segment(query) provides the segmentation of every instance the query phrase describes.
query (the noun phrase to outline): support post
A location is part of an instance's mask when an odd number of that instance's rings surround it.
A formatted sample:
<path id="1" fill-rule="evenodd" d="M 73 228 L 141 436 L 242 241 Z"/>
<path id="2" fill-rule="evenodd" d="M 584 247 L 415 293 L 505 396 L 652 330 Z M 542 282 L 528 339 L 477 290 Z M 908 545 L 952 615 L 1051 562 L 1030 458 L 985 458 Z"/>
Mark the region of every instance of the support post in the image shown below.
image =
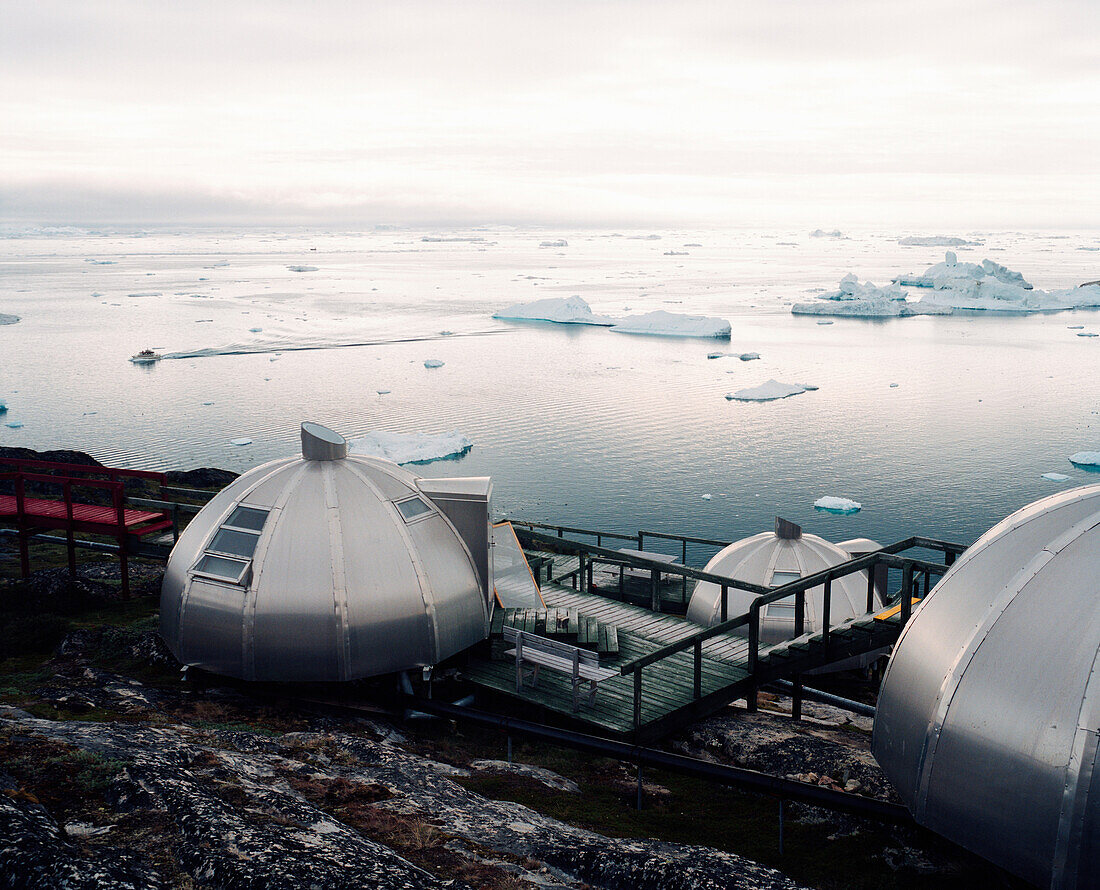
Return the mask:
<path id="1" fill-rule="evenodd" d="M 66 545 L 70 577 L 76 577 L 76 555 L 72 493 L 71 481 L 65 481 L 63 485 L 63 494 L 66 511 Z"/>
<path id="2" fill-rule="evenodd" d="M 872 613 L 875 609 L 874 597 L 875 587 L 875 576 L 878 563 L 877 562 L 868 567 L 866 613 Z"/>
<path id="3" fill-rule="evenodd" d="M 784 808 L 785 801 L 781 798 L 779 801 L 779 854 L 784 856 L 784 829 L 785 815 Z"/>
<path id="4" fill-rule="evenodd" d="M 701 696 L 701 671 L 702 649 L 702 640 L 696 639 L 693 645 L 693 695 L 697 701 Z"/>
<path id="5" fill-rule="evenodd" d="M 634 673 L 633 704 L 633 724 L 635 732 L 639 729 L 641 721 L 642 681 L 641 666 L 635 668 Z"/>
<path id="6" fill-rule="evenodd" d="M 822 625 L 821 631 L 823 645 L 828 646 L 831 633 L 831 609 L 832 587 L 832 576 L 827 577 L 824 585 Z"/>
<path id="7" fill-rule="evenodd" d="M 659 582 L 659 572 L 655 569 L 651 571 L 651 611 L 658 613 L 661 611 L 660 603 Z"/>
<path id="8" fill-rule="evenodd" d="M 728 620 L 728 585 L 722 583 L 721 588 L 721 610 L 720 615 L 722 624 Z"/>

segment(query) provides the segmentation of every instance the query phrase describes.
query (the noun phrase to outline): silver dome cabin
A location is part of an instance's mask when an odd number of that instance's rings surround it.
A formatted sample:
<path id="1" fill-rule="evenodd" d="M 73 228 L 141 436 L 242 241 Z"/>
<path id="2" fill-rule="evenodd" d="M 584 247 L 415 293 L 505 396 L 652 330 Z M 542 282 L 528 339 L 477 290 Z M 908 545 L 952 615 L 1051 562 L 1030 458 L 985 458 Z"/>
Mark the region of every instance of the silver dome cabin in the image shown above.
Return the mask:
<path id="1" fill-rule="evenodd" d="M 1066 491 L 1031 504 L 998 523 L 970 547 L 914 611 L 895 648 L 878 701 L 872 753 L 918 822 L 1033 883 L 1056 890 L 1100 887 L 1100 594 L 1100 484 Z"/>
<path id="2" fill-rule="evenodd" d="M 853 546 L 852 552 L 815 535 L 807 534 L 796 524 L 777 518 L 774 531 L 761 533 L 730 544 L 714 556 L 705 567 L 705 572 L 768 587 L 777 588 L 848 561 L 857 553 L 865 553 L 878 548 L 873 542 L 863 539 L 847 542 Z M 865 614 L 867 599 L 867 572 L 857 572 L 838 579 L 832 584 L 831 620 L 836 623 Z M 795 602 L 793 596 L 765 606 L 761 618 L 760 639 L 763 644 L 779 643 L 795 637 Z M 710 628 L 721 621 L 721 586 L 702 580 L 696 587 L 688 605 L 687 618 L 697 624 Z M 824 609 L 824 585 L 807 590 L 804 629 L 811 633 L 819 630 Z M 728 591 L 728 616 L 746 614 L 758 594 L 732 587 Z M 881 593 L 876 586 L 876 605 L 881 605 Z"/>
<path id="3" fill-rule="evenodd" d="M 213 498 L 183 531 L 170 556 L 162 588 L 160 631 L 175 656 L 185 665 L 247 680 L 282 681 L 346 681 L 436 664 L 488 637 L 491 584 L 489 504 L 492 484 L 488 478 L 424 479 L 385 459 L 349 454 L 344 438 L 321 425 L 305 422 L 301 428 L 302 456 L 271 461 L 244 474 Z"/>

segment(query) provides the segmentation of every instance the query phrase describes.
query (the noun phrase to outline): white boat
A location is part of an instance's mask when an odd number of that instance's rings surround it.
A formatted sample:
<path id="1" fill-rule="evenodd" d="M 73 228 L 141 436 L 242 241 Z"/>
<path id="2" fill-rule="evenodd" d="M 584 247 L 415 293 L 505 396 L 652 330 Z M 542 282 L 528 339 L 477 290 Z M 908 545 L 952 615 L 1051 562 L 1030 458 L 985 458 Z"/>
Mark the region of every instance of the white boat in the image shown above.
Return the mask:
<path id="1" fill-rule="evenodd" d="M 157 353 L 150 349 L 144 349 L 130 358 L 129 361 L 139 364 L 153 363 L 159 360 L 163 357 L 161 354 Z"/>

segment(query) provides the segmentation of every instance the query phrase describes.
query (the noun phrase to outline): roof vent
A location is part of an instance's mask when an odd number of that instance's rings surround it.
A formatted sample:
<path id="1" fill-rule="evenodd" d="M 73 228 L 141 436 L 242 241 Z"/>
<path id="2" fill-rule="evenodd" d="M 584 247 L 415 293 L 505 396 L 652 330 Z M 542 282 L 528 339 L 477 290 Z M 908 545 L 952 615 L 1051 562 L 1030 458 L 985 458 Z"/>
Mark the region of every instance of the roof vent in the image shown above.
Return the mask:
<path id="1" fill-rule="evenodd" d="M 345 458 L 348 452 L 346 440 L 342 436 L 330 429 L 319 424 L 311 422 L 302 422 L 301 429 L 302 453 L 305 460 L 318 461 L 331 461 Z"/>
<path id="2" fill-rule="evenodd" d="M 801 527 L 794 523 L 776 516 L 775 523 L 775 534 L 778 538 L 786 540 L 796 540 L 800 539 L 802 535 L 802 531 Z"/>

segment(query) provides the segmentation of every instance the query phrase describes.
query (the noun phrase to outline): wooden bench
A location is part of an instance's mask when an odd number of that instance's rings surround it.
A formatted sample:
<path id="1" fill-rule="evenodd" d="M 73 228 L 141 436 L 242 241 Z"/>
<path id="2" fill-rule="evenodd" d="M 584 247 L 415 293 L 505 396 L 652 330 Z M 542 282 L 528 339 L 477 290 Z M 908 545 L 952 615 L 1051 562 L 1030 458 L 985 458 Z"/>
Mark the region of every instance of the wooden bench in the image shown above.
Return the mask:
<path id="1" fill-rule="evenodd" d="M 588 703 L 590 707 L 594 703 L 598 684 L 602 681 L 619 675 L 619 671 L 600 667 L 597 653 L 511 627 L 503 627 L 504 640 L 515 643 L 515 647 L 504 654 L 514 656 L 516 664 L 516 692 L 521 693 L 525 683 L 524 662 L 532 664 L 531 685 L 537 685 L 539 668 L 543 667 L 571 676 L 573 695 L 573 712 L 578 711 L 580 706 L 580 692 L 583 684 L 588 684 Z"/>

